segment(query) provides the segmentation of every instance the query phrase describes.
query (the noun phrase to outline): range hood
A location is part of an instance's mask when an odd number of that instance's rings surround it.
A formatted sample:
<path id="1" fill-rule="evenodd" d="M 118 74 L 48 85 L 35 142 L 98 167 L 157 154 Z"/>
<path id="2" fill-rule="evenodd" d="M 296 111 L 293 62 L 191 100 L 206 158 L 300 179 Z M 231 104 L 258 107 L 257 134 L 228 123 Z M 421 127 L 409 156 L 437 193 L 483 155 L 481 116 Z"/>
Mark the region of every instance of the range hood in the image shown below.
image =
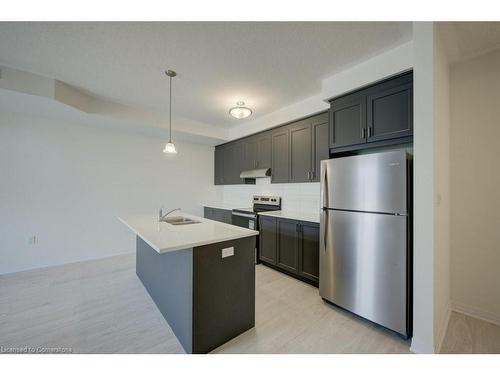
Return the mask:
<path id="1" fill-rule="evenodd" d="M 271 169 L 269 168 L 266 168 L 262 169 L 255 169 L 242 171 L 240 174 L 240 178 L 247 179 L 253 179 L 257 178 L 270 177 L 271 175 Z"/>

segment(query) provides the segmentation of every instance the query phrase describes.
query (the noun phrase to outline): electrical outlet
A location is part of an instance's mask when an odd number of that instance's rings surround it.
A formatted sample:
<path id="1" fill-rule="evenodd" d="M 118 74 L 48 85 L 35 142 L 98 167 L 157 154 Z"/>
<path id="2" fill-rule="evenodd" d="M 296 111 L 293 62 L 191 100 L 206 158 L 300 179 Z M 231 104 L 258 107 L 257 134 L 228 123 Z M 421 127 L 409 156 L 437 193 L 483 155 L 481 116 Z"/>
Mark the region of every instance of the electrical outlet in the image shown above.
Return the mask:
<path id="1" fill-rule="evenodd" d="M 234 254 L 234 247 L 229 247 L 227 248 L 223 248 L 222 251 L 221 257 L 223 258 L 231 256 L 235 255 Z"/>
<path id="2" fill-rule="evenodd" d="M 38 240 L 36 235 L 33 235 L 28 238 L 28 244 L 31 245 L 36 245 Z"/>

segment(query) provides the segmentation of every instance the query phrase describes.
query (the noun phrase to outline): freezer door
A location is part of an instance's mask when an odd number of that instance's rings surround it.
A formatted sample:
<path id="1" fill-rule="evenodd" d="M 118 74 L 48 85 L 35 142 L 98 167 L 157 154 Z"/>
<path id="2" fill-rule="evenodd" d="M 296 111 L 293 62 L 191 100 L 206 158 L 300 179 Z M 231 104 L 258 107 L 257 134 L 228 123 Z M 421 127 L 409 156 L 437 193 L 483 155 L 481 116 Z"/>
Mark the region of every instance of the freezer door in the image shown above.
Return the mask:
<path id="1" fill-rule="evenodd" d="M 321 187 L 322 205 L 327 208 L 375 212 L 407 214 L 407 155 L 405 151 L 392 151 L 327 160 L 322 162 Z"/>
<path id="2" fill-rule="evenodd" d="M 319 289 L 321 297 L 360 316 L 407 336 L 407 216 L 401 216 L 330 210 L 323 210 L 321 221 L 320 260 L 320 276 Z"/>

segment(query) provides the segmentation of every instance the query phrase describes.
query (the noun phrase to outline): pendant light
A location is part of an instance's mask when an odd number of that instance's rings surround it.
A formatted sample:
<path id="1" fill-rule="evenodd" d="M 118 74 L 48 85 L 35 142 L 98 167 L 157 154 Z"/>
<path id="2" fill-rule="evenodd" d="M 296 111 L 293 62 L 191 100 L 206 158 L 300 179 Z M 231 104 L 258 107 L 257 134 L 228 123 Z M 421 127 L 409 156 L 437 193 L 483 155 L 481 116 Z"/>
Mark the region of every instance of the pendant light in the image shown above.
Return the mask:
<path id="1" fill-rule="evenodd" d="M 251 115 L 253 111 L 249 108 L 244 106 L 246 104 L 242 101 L 239 101 L 235 104 L 238 106 L 234 107 L 233 107 L 229 110 L 229 114 L 237 119 L 243 119 Z"/>
<path id="2" fill-rule="evenodd" d="M 167 70 L 165 73 L 169 78 L 169 86 L 170 90 L 169 101 L 169 140 L 165 147 L 163 151 L 165 153 L 172 154 L 176 154 L 177 152 L 174 144 L 172 141 L 172 78 L 176 76 L 176 72 L 171 70 Z"/>

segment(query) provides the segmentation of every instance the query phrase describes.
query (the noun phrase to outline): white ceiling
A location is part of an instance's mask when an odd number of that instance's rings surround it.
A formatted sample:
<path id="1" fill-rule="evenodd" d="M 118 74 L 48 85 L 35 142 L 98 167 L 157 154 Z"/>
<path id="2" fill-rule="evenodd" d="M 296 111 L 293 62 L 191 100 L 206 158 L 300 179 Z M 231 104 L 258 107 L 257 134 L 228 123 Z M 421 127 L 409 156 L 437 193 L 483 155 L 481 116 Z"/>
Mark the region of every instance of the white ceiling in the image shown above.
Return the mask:
<path id="1" fill-rule="evenodd" d="M 102 98 L 145 110 L 167 111 L 168 80 L 163 71 L 167 68 L 175 70 L 180 74 L 174 81 L 174 115 L 213 125 L 228 127 L 243 123 L 230 117 L 226 111 L 238 100 L 244 100 L 254 111 L 253 118 L 267 114 L 283 106 L 319 92 L 322 79 L 334 73 L 411 39 L 412 23 L 368 22 L 286 23 L 160 23 L 0 23 L 0 64 L 57 79 Z"/>

